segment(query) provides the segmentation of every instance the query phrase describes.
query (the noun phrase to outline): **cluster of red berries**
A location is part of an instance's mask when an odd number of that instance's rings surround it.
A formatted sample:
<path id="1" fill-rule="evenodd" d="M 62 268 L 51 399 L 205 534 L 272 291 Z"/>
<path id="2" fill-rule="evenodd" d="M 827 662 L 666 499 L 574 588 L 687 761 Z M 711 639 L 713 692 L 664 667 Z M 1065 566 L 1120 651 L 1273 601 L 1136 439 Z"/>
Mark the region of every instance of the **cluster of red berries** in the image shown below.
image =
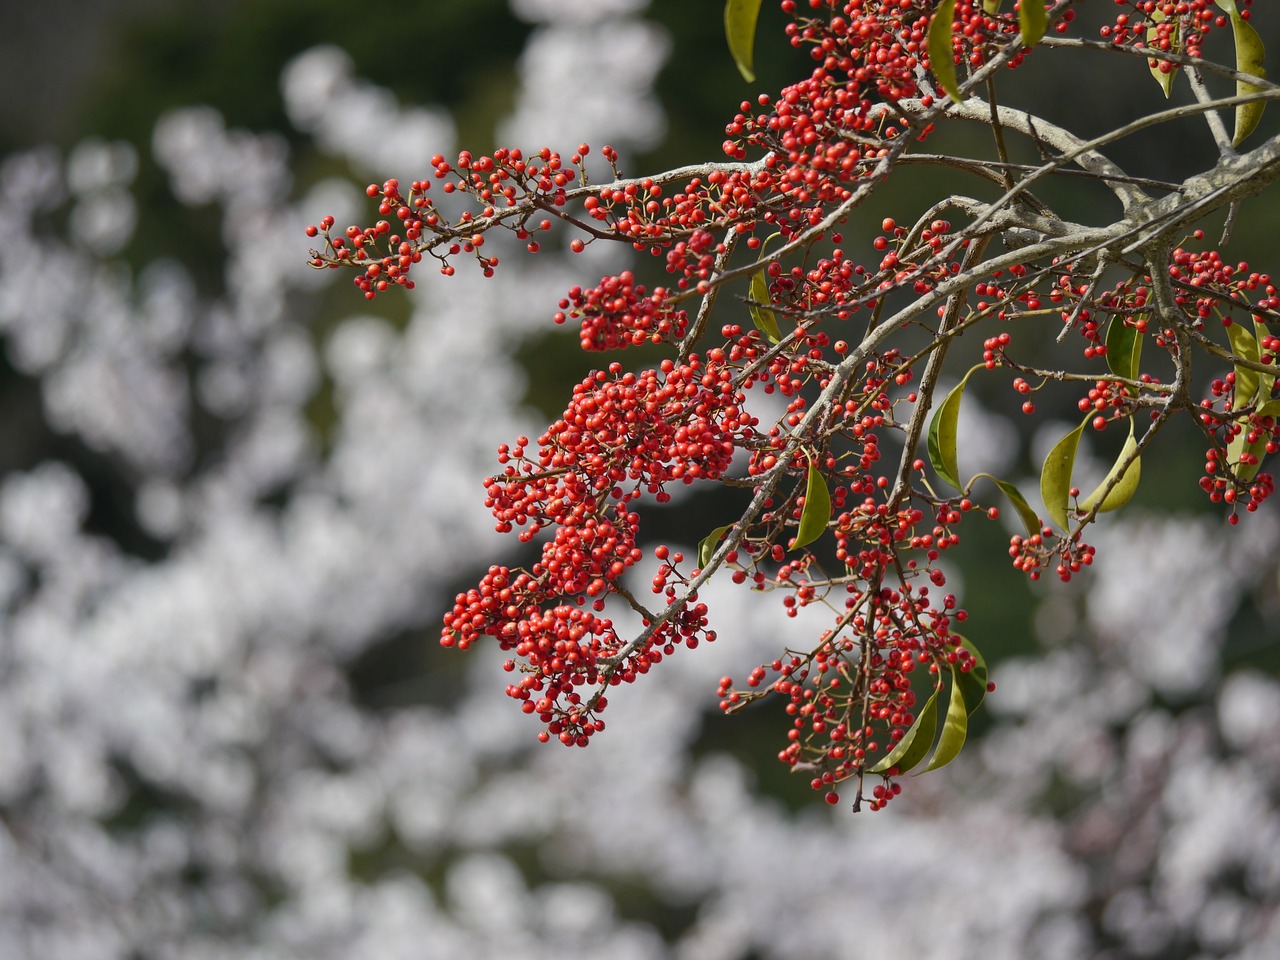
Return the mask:
<path id="1" fill-rule="evenodd" d="M 1125 7 L 1125 12 L 1118 13 L 1112 23 L 1100 27 L 1100 35 L 1117 45 L 1143 46 L 1157 51 L 1182 53 L 1197 58 L 1202 56 L 1203 43 L 1213 28 L 1229 26 L 1229 18 L 1214 0 L 1116 0 L 1117 5 Z M 1150 65 L 1166 74 L 1178 68 L 1176 63 L 1153 58 Z M 1241 19 L 1249 19 L 1252 0 L 1237 0 Z"/>

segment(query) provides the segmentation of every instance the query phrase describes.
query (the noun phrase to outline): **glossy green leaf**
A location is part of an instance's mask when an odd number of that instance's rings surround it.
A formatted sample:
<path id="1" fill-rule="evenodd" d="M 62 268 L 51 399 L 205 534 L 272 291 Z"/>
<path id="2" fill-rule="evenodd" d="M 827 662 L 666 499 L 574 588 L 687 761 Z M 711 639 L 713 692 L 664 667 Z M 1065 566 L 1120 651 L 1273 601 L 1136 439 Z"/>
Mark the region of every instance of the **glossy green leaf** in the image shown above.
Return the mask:
<path id="1" fill-rule="evenodd" d="M 930 462 L 939 476 L 957 490 L 963 489 L 958 479 L 957 444 L 957 431 L 961 400 L 969 377 L 985 365 L 979 364 L 970 369 L 957 386 L 953 388 L 939 406 L 931 420 L 927 441 Z"/>
<path id="2" fill-rule="evenodd" d="M 825 481 L 814 459 L 810 457 L 805 499 L 794 544 L 792 549 L 798 549 L 818 539 L 826 531 L 831 511 L 831 500 Z"/>
<path id="3" fill-rule="evenodd" d="M 955 0 L 942 0 L 937 7 L 929 27 L 927 39 L 927 46 L 932 70 L 940 86 L 956 103 L 961 101 L 954 59 L 953 41 Z"/>
<path id="4" fill-rule="evenodd" d="M 758 15 L 762 0 L 727 0 L 724 15 L 726 36 L 730 52 L 746 82 L 754 82 L 753 51 Z"/>
<path id="5" fill-rule="evenodd" d="M 704 570 L 710 561 L 723 537 L 733 528 L 734 524 L 726 524 L 716 528 L 701 541 L 698 547 L 698 567 Z"/>
<path id="6" fill-rule="evenodd" d="M 1039 517 L 1035 510 L 1031 507 L 1019 490 L 1013 484 L 991 477 L 992 480 L 1014 507 L 1029 534 L 1033 536 L 1040 533 L 1041 525 Z"/>
<path id="7" fill-rule="evenodd" d="M 761 270 L 753 274 L 750 283 L 750 299 L 755 302 L 749 308 L 755 326 L 774 344 L 778 343 L 781 339 L 781 333 L 774 312 L 767 308 L 755 304 L 766 304 L 770 302 L 769 286 L 765 272 Z"/>
<path id="8" fill-rule="evenodd" d="M 1149 65 L 1150 72 L 1160 85 L 1167 99 L 1170 95 L 1176 69 L 1165 72 L 1160 69 L 1160 60 L 1154 65 Z M 1156 23 L 1163 22 L 1167 16 L 1158 8 L 1149 15 L 1149 19 Z M 1147 42 L 1149 46 L 1155 39 L 1157 34 L 1156 27 L 1151 26 L 1147 28 Z M 1180 50 L 1180 26 L 1174 47 L 1175 50 Z"/>
<path id="9" fill-rule="evenodd" d="M 936 704 L 939 688 L 935 688 L 925 705 L 912 724 L 891 751 L 867 771 L 873 773 L 885 773 L 897 765 L 899 774 L 904 774 L 919 764 L 928 753 L 933 744 L 937 728 L 937 708 Z"/>
<path id="10" fill-rule="evenodd" d="M 1232 352 L 1238 358 L 1252 362 L 1259 362 L 1261 354 L 1259 341 L 1255 334 L 1242 324 L 1234 322 L 1226 328 Z M 1262 376 L 1259 372 L 1236 364 L 1234 372 L 1235 382 L 1235 409 L 1240 409 L 1253 403 L 1257 399 Z"/>
<path id="11" fill-rule="evenodd" d="M 1047 15 L 1042 0 L 1020 0 L 1018 5 L 1019 9 L 1020 34 L 1023 42 L 1028 48 L 1033 47 L 1043 38 L 1047 28 Z"/>
<path id="12" fill-rule="evenodd" d="M 983 0 L 983 9 L 985 14 L 993 16 L 999 13 L 1003 0 Z"/>
<path id="13" fill-rule="evenodd" d="M 1052 449 L 1042 465 L 1041 478 L 1041 493 L 1047 513 L 1064 531 L 1069 529 L 1067 510 L 1069 505 L 1072 472 L 1079 440 L 1085 424 L 1081 425 L 1062 438 Z"/>
<path id="14" fill-rule="evenodd" d="M 1080 503 L 1081 510 L 1090 511 L 1100 502 L 1098 512 L 1106 512 L 1117 509 L 1129 502 L 1138 488 L 1141 475 L 1140 457 L 1134 459 L 1120 475 L 1123 463 L 1138 449 L 1134 434 L 1134 420 L 1129 418 L 1129 434 L 1121 451 L 1107 475 L 1094 491 Z M 1103 498 L 1103 491 L 1117 474 L 1121 477 Z"/>
<path id="15" fill-rule="evenodd" d="M 960 752 L 965 742 L 967 734 L 967 721 L 969 712 L 959 680 L 960 671 L 952 664 L 952 687 L 947 711 L 934 755 L 922 773 L 937 769 L 952 761 Z"/>
<path id="16" fill-rule="evenodd" d="M 1238 463 L 1242 454 L 1246 452 L 1257 458 L 1259 462 L 1246 465 L 1241 465 L 1234 471 L 1241 481 L 1249 481 L 1258 473 L 1264 455 L 1267 438 L 1263 435 L 1251 443 L 1247 440 L 1249 429 L 1247 425 L 1228 445 L 1228 462 L 1232 464 Z M 1273 400 L 1262 405 L 1258 410 L 1256 415 L 1280 418 L 1280 400 Z"/>
<path id="17" fill-rule="evenodd" d="M 971 668 L 968 672 L 957 670 L 955 674 L 956 683 L 964 700 L 967 712 L 971 716 L 981 704 L 987 692 L 988 670 L 985 660 L 976 647 L 966 638 L 961 637 L 962 644 L 971 656 Z"/>
<path id="18" fill-rule="evenodd" d="M 1126 324 L 1122 316 L 1116 315 L 1110 322 L 1106 337 L 1106 357 L 1109 368 L 1116 376 L 1128 379 L 1137 379 L 1142 341 L 1142 336 L 1135 327 Z"/>

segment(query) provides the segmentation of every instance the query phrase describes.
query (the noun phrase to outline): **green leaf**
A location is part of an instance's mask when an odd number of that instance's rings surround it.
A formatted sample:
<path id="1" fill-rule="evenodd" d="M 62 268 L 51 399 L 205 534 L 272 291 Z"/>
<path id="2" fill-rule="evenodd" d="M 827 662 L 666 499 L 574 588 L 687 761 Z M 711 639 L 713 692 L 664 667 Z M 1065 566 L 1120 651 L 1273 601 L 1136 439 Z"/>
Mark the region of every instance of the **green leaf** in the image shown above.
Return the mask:
<path id="1" fill-rule="evenodd" d="M 1239 358 L 1256 363 L 1260 361 L 1260 346 L 1258 338 L 1241 324 L 1233 322 L 1226 328 L 1232 352 Z M 1235 376 L 1235 394 L 1234 409 L 1240 409 L 1253 403 L 1258 397 L 1262 375 L 1256 371 L 1236 364 L 1234 372 Z"/>
<path id="2" fill-rule="evenodd" d="M 927 46 L 932 70 L 940 86 L 958 104 L 961 100 L 954 60 L 953 40 L 955 0 L 942 0 L 937 7 L 929 27 L 927 39 Z"/>
<path id="3" fill-rule="evenodd" d="M 1257 401 L 1261 403 L 1268 401 L 1271 397 L 1276 378 L 1275 374 L 1268 374 L 1258 373 L 1259 382 L 1257 394 Z M 1260 344 L 1270 336 L 1270 332 L 1266 325 L 1255 317 L 1254 326 L 1256 339 L 1260 346 L 1260 363 L 1264 357 Z M 1272 362 L 1273 366 L 1276 360 L 1273 356 Z"/>
<path id="4" fill-rule="evenodd" d="M 1176 68 L 1167 72 L 1160 70 L 1160 60 L 1154 65 L 1149 65 L 1150 72 L 1160 85 L 1167 99 L 1170 95 Z M 1149 20 L 1156 23 L 1162 22 L 1168 18 L 1161 10 L 1157 9 L 1149 15 Z M 1148 46 L 1152 45 L 1157 35 L 1157 28 L 1150 25 L 1147 29 L 1147 42 Z M 1173 47 L 1178 52 L 1181 47 L 1181 29 L 1179 25 Z"/>
<path id="5" fill-rule="evenodd" d="M 1135 327 L 1128 325 L 1122 316 L 1116 314 L 1110 322 L 1106 337 L 1106 357 L 1109 368 L 1116 376 L 1131 380 L 1137 379 L 1142 341 L 1142 337 Z"/>
<path id="6" fill-rule="evenodd" d="M 749 309 L 755 326 L 774 344 L 778 343 L 781 339 L 781 335 L 774 312 L 764 307 L 752 304 Z M 753 274 L 750 283 L 750 299 L 759 304 L 766 304 L 770 302 L 769 287 L 765 272 L 761 270 Z"/>
<path id="7" fill-rule="evenodd" d="M 969 376 L 985 365 L 979 364 L 970 369 L 955 388 L 951 390 L 931 419 L 927 442 L 930 461 L 936 473 L 958 491 L 962 488 L 958 478 L 957 447 L 957 428 L 961 401 Z"/>
<path id="8" fill-rule="evenodd" d="M 1085 425 L 1081 425 L 1062 438 L 1052 449 L 1042 465 L 1041 478 L 1041 493 L 1048 515 L 1064 530 L 1069 530 L 1067 511 L 1069 503 L 1072 470 L 1079 440 Z"/>
<path id="9" fill-rule="evenodd" d="M 791 549 L 798 549 L 818 539 L 825 531 L 830 518 L 831 506 L 830 495 L 815 458 L 810 456 L 806 493 L 795 541 Z"/>
<path id="10" fill-rule="evenodd" d="M 983 0 L 983 11 L 988 15 L 994 16 L 998 13 L 1002 4 L 1003 0 Z"/>
<path id="11" fill-rule="evenodd" d="M 960 672 L 954 664 L 951 668 L 952 676 L 952 685 L 948 708 L 935 752 L 929 763 L 921 772 L 927 772 L 940 768 L 953 760 L 960 752 L 965 742 L 967 734 L 967 721 L 969 712 L 959 680 Z"/>
<path id="12" fill-rule="evenodd" d="M 734 524 L 726 524 L 716 528 L 701 541 L 698 547 L 698 567 L 703 570 L 710 561 L 719 543 L 728 532 L 733 528 Z"/>
<path id="13" fill-rule="evenodd" d="M 1013 484 L 991 477 L 993 481 L 1014 507 L 1024 524 L 1029 534 L 1033 536 L 1040 533 L 1041 525 L 1039 516 L 1031 507 L 1019 490 Z"/>
<path id="14" fill-rule="evenodd" d="M 957 670 L 955 676 L 957 685 L 965 702 L 967 712 L 970 717 L 982 702 L 987 692 L 988 670 L 985 660 L 977 649 L 967 638 L 961 637 L 962 644 L 971 656 L 971 669 L 967 672 Z"/>
<path id="15" fill-rule="evenodd" d="M 1082 510 L 1091 511 L 1099 501 L 1098 512 L 1108 512 L 1125 505 L 1133 496 L 1139 485 L 1141 473 L 1140 458 L 1135 458 L 1125 469 L 1119 480 L 1103 498 L 1103 491 L 1115 476 L 1119 475 L 1122 465 L 1137 449 L 1137 443 L 1134 436 L 1134 420 L 1129 418 L 1129 434 L 1121 451 L 1107 475 L 1094 491 L 1079 504 Z"/>
<path id="16" fill-rule="evenodd" d="M 1252 479 L 1259 471 L 1267 440 L 1266 436 L 1261 436 L 1251 444 L 1247 440 L 1249 429 L 1247 422 L 1240 433 L 1235 436 L 1228 445 L 1228 463 L 1234 464 L 1239 462 L 1241 455 L 1246 452 L 1259 459 L 1257 463 L 1239 466 L 1235 471 L 1239 479 L 1246 482 Z M 1266 416 L 1280 419 L 1280 400 L 1273 400 L 1262 405 L 1254 416 Z"/>
<path id="17" fill-rule="evenodd" d="M 762 0 L 727 0 L 724 15 L 726 36 L 730 52 L 746 82 L 754 82 L 753 51 L 758 15 Z"/>
<path id="18" fill-rule="evenodd" d="M 1019 17 L 1021 38 L 1026 47 L 1030 48 L 1038 44 L 1045 34 L 1047 27 L 1047 17 L 1045 8 L 1041 0 L 1019 0 Z"/>
<path id="19" fill-rule="evenodd" d="M 1265 80 L 1265 48 L 1261 37 L 1248 21 L 1243 20 L 1237 11 L 1232 10 L 1232 24 L 1235 41 L 1237 70 Z M 1233 137 L 1233 145 L 1237 146 L 1257 128 L 1266 105 L 1265 99 L 1236 105 L 1235 114 L 1235 129 Z M 1237 80 L 1237 96 L 1261 92 L 1263 88 L 1242 80 Z"/>
<path id="20" fill-rule="evenodd" d="M 940 686 L 933 691 L 923 708 L 907 731 L 889 753 L 869 769 L 869 773 L 884 773 L 896 766 L 900 775 L 904 774 L 921 762 L 928 753 L 933 743 L 937 728 L 937 713 L 936 702 Z"/>

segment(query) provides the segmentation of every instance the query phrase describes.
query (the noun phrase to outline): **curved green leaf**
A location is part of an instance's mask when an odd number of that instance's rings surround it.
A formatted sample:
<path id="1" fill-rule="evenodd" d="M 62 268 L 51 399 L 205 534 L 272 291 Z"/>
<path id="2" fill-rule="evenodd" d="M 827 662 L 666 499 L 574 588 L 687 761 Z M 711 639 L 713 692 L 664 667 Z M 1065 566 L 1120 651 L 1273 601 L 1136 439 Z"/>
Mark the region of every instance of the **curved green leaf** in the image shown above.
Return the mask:
<path id="1" fill-rule="evenodd" d="M 1141 351 L 1142 339 L 1136 328 L 1127 324 L 1122 316 L 1116 315 L 1110 322 L 1106 337 L 1106 357 L 1109 368 L 1116 376 L 1131 380 L 1137 378 Z"/>
<path id="2" fill-rule="evenodd" d="M 1258 338 L 1242 324 L 1233 322 L 1226 329 L 1232 351 L 1236 357 L 1255 363 L 1260 361 L 1260 346 Z M 1234 409 L 1240 409 L 1253 403 L 1258 397 L 1261 380 L 1261 373 L 1246 367 L 1236 365 L 1234 370 L 1235 378 L 1235 392 Z"/>
<path id="3" fill-rule="evenodd" d="M 1040 533 L 1041 527 L 1040 518 L 1021 493 L 1013 484 L 991 477 L 992 480 L 1014 507 L 1028 532 L 1032 536 Z"/>
<path id="4" fill-rule="evenodd" d="M 956 683 L 965 702 L 967 712 L 971 717 L 987 694 L 988 670 L 985 660 L 979 651 L 967 638 L 961 637 L 962 645 L 971 654 L 972 664 L 970 671 L 966 672 L 958 670 L 955 673 Z"/>
<path id="5" fill-rule="evenodd" d="M 983 0 L 983 9 L 985 14 L 994 16 L 998 13 L 1002 4 L 1003 0 Z"/>
<path id="6" fill-rule="evenodd" d="M 1041 0 L 1020 0 L 1019 7 L 1020 32 L 1023 43 L 1029 48 L 1034 47 L 1043 37 L 1047 28 L 1047 19 L 1046 10 Z"/>
<path id="7" fill-rule="evenodd" d="M 1067 510 L 1069 503 L 1072 470 L 1079 440 L 1085 425 L 1081 425 L 1062 438 L 1052 449 L 1042 465 L 1041 478 L 1041 493 L 1047 513 L 1064 531 L 1069 529 Z"/>
<path id="8" fill-rule="evenodd" d="M 952 664 L 952 688 L 948 707 L 936 750 L 929 763 L 920 773 L 928 772 L 940 768 L 953 760 L 960 752 L 965 742 L 967 734 L 967 721 L 969 713 L 959 680 L 962 673 Z"/>
<path id="9" fill-rule="evenodd" d="M 1246 452 L 1259 459 L 1257 463 L 1239 466 L 1235 471 L 1238 478 L 1243 481 L 1252 480 L 1259 470 L 1267 441 L 1264 435 L 1251 443 L 1247 442 L 1248 428 L 1247 423 L 1240 433 L 1235 436 L 1228 445 L 1228 462 L 1232 464 L 1238 463 L 1242 454 Z M 1280 418 L 1280 400 L 1273 400 L 1262 405 L 1258 410 L 1256 415 Z"/>
<path id="10" fill-rule="evenodd" d="M 706 567 L 723 537 L 733 528 L 734 524 L 726 524 L 716 528 L 699 543 L 698 550 L 698 567 L 702 570 Z"/>
<path id="11" fill-rule="evenodd" d="M 1169 98 L 1176 70 L 1165 72 L 1160 69 L 1160 60 L 1154 65 L 1149 65 L 1150 72 L 1160 85 L 1166 97 Z M 1159 8 L 1150 14 L 1148 19 L 1156 23 L 1163 22 L 1167 17 Z M 1147 29 L 1147 41 L 1149 47 L 1155 39 L 1157 34 L 1156 27 L 1150 25 Z M 1181 51 L 1181 29 L 1179 25 L 1173 46 L 1174 51 Z"/>
<path id="12" fill-rule="evenodd" d="M 746 82 L 754 82 L 753 51 L 758 15 L 762 0 L 727 0 L 724 15 L 726 36 L 730 52 Z"/>
<path id="13" fill-rule="evenodd" d="M 1265 62 L 1265 48 L 1261 38 L 1249 22 L 1243 20 L 1234 0 L 1215 0 L 1217 6 L 1230 15 L 1232 22 L 1236 56 L 1236 70 L 1262 79 L 1266 79 Z M 1237 146 L 1257 128 L 1267 101 L 1259 101 L 1238 105 L 1235 111 L 1235 130 L 1232 144 Z M 1262 87 L 1242 81 L 1237 81 L 1237 95 L 1242 96 L 1262 91 Z"/>
<path id="14" fill-rule="evenodd" d="M 1270 400 L 1276 378 L 1275 374 L 1258 373 L 1259 382 L 1256 399 L 1260 403 L 1264 403 Z M 1259 345 L 1259 356 L 1260 362 L 1264 362 L 1266 356 L 1272 356 L 1272 366 L 1278 361 L 1272 354 L 1264 354 L 1261 349 L 1261 344 L 1270 336 L 1270 332 L 1266 325 L 1255 317 L 1254 322 L 1255 337 Z"/>
<path id="15" fill-rule="evenodd" d="M 950 392 L 940 405 L 931 420 L 927 441 L 930 461 L 936 473 L 957 490 L 963 489 L 958 479 L 957 446 L 957 430 L 960 405 L 965 387 L 970 376 L 985 365 L 979 364 L 970 369 L 961 380 Z"/>
<path id="16" fill-rule="evenodd" d="M 826 529 L 830 518 L 831 504 L 829 491 L 814 458 L 810 457 L 805 499 L 794 544 L 791 549 L 798 549 L 818 539 Z"/>
<path id="17" fill-rule="evenodd" d="M 781 339 L 781 333 L 774 312 L 767 308 L 755 304 L 766 304 L 770 302 L 769 287 L 765 272 L 761 270 L 752 275 L 750 283 L 750 299 L 755 302 L 750 307 L 750 313 L 756 328 L 762 332 L 772 343 L 777 344 Z"/>
<path id="18" fill-rule="evenodd" d="M 1138 487 L 1141 474 L 1140 457 L 1136 457 L 1127 466 L 1117 482 L 1103 498 L 1103 491 L 1115 476 L 1119 475 L 1122 465 L 1137 449 L 1137 443 L 1134 436 L 1134 420 L 1129 418 L 1129 433 L 1121 451 L 1107 475 L 1094 491 L 1079 504 L 1082 510 L 1091 511 L 1099 501 L 1098 512 L 1106 512 L 1117 509 L 1125 504 L 1132 498 Z"/>
<path id="19" fill-rule="evenodd" d="M 961 101 L 954 60 L 953 40 L 955 0 L 942 0 L 937 7 L 929 27 L 927 39 L 927 46 L 932 70 L 940 86 L 957 103 Z"/>
<path id="20" fill-rule="evenodd" d="M 940 688 L 935 688 L 924 707 L 901 739 L 887 755 L 869 769 L 869 773 L 884 773 L 897 765 L 899 774 L 904 774 L 922 761 L 932 746 L 937 728 L 937 713 L 936 702 Z"/>

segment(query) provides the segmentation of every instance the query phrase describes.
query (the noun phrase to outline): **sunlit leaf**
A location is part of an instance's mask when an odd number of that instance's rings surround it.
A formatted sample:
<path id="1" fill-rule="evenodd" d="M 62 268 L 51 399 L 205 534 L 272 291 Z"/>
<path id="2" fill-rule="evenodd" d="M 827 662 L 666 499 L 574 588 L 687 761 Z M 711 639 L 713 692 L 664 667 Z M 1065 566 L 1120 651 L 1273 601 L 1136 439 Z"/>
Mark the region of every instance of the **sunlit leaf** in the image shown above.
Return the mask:
<path id="1" fill-rule="evenodd" d="M 1047 19 L 1046 10 L 1041 0 L 1020 0 L 1018 5 L 1019 9 L 1020 32 L 1023 43 L 1029 48 L 1038 44 L 1045 34 L 1047 27 Z"/>
<path id="2" fill-rule="evenodd" d="M 1258 373 L 1259 382 L 1257 393 L 1258 402 L 1267 402 L 1271 397 L 1276 378 L 1274 374 Z M 1261 344 L 1270 337 L 1270 332 L 1266 325 L 1255 317 L 1254 326 L 1256 339 L 1260 346 L 1260 362 L 1264 356 L 1261 349 Z M 1276 361 L 1274 356 L 1272 360 L 1273 366 Z"/>
<path id="3" fill-rule="evenodd" d="M 983 9 L 985 14 L 994 16 L 999 13 L 1003 0 L 983 0 Z"/>
<path id="4" fill-rule="evenodd" d="M 1162 61 L 1157 60 L 1154 64 L 1149 65 L 1150 71 L 1163 90 L 1167 99 L 1170 95 L 1176 69 L 1171 69 L 1167 72 L 1160 69 Z M 1148 19 L 1155 23 L 1163 22 L 1167 17 L 1160 9 L 1156 9 L 1149 15 Z M 1157 28 L 1150 25 L 1147 29 L 1147 46 L 1153 45 L 1157 35 Z M 1179 25 L 1173 47 L 1175 51 L 1180 50 L 1181 44 L 1181 31 Z"/>
<path id="5" fill-rule="evenodd" d="M 1226 329 L 1233 354 L 1240 359 L 1256 363 L 1260 361 L 1260 345 L 1255 333 L 1246 328 L 1243 324 L 1233 322 Z M 1257 399 L 1261 382 L 1261 374 L 1254 370 L 1237 364 L 1234 369 L 1235 387 L 1235 396 L 1234 409 L 1240 409 L 1251 404 Z"/>
<path id="6" fill-rule="evenodd" d="M 809 467 L 805 499 L 794 544 L 792 549 L 798 549 L 818 539 L 826 529 L 830 518 L 831 506 L 830 495 L 815 458 L 811 457 Z"/>
<path id="7" fill-rule="evenodd" d="M 1258 463 L 1242 464 L 1234 470 L 1239 479 L 1246 482 L 1253 479 L 1260 469 L 1267 441 L 1265 433 L 1252 442 L 1247 439 L 1250 428 L 1247 423 L 1242 425 L 1242 431 L 1231 440 L 1228 446 L 1228 463 L 1237 464 L 1245 452 L 1257 458 Z M 1263 416 L 1280 419 L 1280 400 L 1273 400 L 1260 406 L 1255 416 Z"/>
<path id="8" fill-rule="evenodd" d="M 962 644 L 971 656 L 971 668 L 968 672 L 957 670 L 955 674 L 956 683 L 964 700 L 967 712 L 971 716 L 982 702 L 987 692 L 988 670 L 985 660 L 976 647 L 966 638 L 961 637 Z"/>
<path id="9" fill-rule="evenodd" d="M 931 420 L 927 442 L 930 461 L 935 471 L 944 480 L 958 490 L 963 489 L 958 478 L 957 447 L 957 429 L 961 400 L 968 380 L 972 373 L 985 365 L 979 364 L 969 370 L 958 384 L 950 392 L 939 406 Z"/>
<path id="10" fill-rule="evenodd" d="M 953 760 L 960 752 L 965 742 L 967 734 L 967 721 L 969 713 L 959 680 L 960 671 L 952 664 L 952 687 L 947 711 L 934 755 L 928 764 L 921 772 L 927 772 L 940 768 Z"/>
<path id="11" fill-rule="evenodd" d="M 1232 11 L 1232 21 L 1236 52 L 1236 70 L 1262 79 L 1266 78 L 1265 61 L 1265 49 L 1262 39 L 1249 22 L 1242 19 L 1238 12 Z M 1232 145 L 1238 145 L 1257 128 L 1266 105 L 1266 100 L 1257 100 L 1237 105 L 1235 112 L 1235 128 Z M 1240 96 L 1261 92 L 1263 88 L 1238 79 L 1236 93 Z"/>
<path id="12" fill-rule="evenodd" d="M 753 274 L 750 283 L 750 299 L 755 302 L 749 308 L 755 326 L 774 344 L 778 343 L 781 339 L 781 333 L 774 312 L 767 308 L 755 304 L 766 304 L 770 302 L 769 287 L 765 272 L 761 270 Z"/>
<path id="13" fill-rule="evenodd" d="M 1056 443 L 1042 465 L 1041 478 L 1041 493 L 1047 513 L 1064 531 L 1069 529 L 1067 510 L 1070 496 L 1071 476 L 1079 440 L 1085 424 L 1083 423 Z"/>
<path id="14" fill-rule="evenodd" d="M 753 51 L 758 15 L 762 0 L 727 0 L 724 15 L 726 36 L 730 52 L 746 82 L 754 82 Z"/>
<path id="15" fill-rule="evenodd" d="M 920 763 L 928 753 L 933 744 L 937 728 L 937 711 L 936 704 L 939 688 L 935 688 L 925 705 L 912 724 L 891 751 L 867 771 L 873 773 L 885 773 L 897 765 L 899 774 L 905 773 Z"/>
<path id="16" fill-rule="evenodd" d="M 1112 318 L 1106 336 L 1106 358 L 1113 375 L 1127 379 L 1136 379 L 1139 369 L 1142 337 L 1136 328 L 1126 323 L 1122 316 L 1117 315 Z"/>
<path id="17" fill-rule="evenodd" d="M 941 87 L 955 102 L 961 102 L 954 60 L 953 40 L 955 0 L 943 0 L 937 6 L 928 31 L 927 46 L 932 70 Z"/>
<path id="18" fill-rule="evenodd" d="M 1136 458 L 1120 473 L 1123 463 L 1138 449 L 1134 434 L 1134 420 L 1129 418 L 1129 433 L 1124 445 L 1112 467 L 1104 479 L 1093 492 L 1080 503 L 1081 510 L 1090 511 L 1101 501 L 1097 512 L 1106 512 L 1117 509 L 1127 503 L 1133 496 L 1139 485 L 1141 475 L 1140 458 Z M 1120 478 L 1103 499 L 1103 492 L 1117 474 Z"/>
<path id="19" fill-rule="evenodd" d="M 698 547 L 698 567 L 704 570 L 715 552 L 718 545 L 725 535 L 733 528 L 734 524 L 726 524 L 716 528 L 701 541 Z"/>

